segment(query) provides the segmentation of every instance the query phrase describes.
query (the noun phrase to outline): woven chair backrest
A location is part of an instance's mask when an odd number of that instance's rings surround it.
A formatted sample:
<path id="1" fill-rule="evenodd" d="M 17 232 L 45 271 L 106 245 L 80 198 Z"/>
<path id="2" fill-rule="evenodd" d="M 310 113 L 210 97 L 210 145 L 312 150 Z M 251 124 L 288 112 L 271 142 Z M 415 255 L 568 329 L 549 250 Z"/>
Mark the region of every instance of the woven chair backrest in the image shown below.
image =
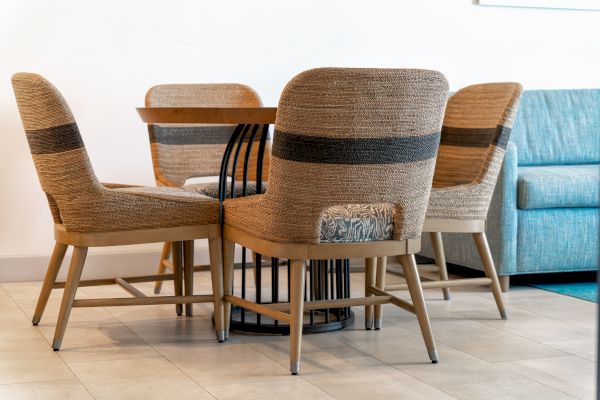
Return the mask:
<path id="1" fill-rule="evenodd" d="M 269 188 L 264 197 L 274 218 L 268 219 L 288 222 L 267 229 L 277 229 L 280 240 L 319 243 L 320 219 L 323 211 L 334 205 L 387 203 L 396 204 L 393 238 L 397 240 L 420 237 L 430 191 L 448 90 L 447 81 L 441 73 L 427 70 L 407 69 L 318 68 L 300 73 L 286 85 L 279 102 L 271 162 Z"/>
<path id="2" fill-rule="evenodd" d="M 180 187 L 184 185 L 187 179 L 196 177 L 219 176 L 222 159 L 226 146 L 235 128 L 235 125 L 195 124 L 149 124 L 148 127 L 155 178 L 158 185 Z M 263 104 L 257 93 L 250 87 L 240 84 L 166 84 L 152 87 L 147 92 L 145 102 L 147 107 L 259 107 Z M 256 176 L 256 164 L 261 128 L 254 139 L 249 163 L 248 180 L 254 180 Z M 268 167 L 270 160 L 270 142 L 268 142 L 265 151 L 263 166 L 263 182 L 268 179 Z M 236 178 L 241 179 L 244 171 L 238 166 L 236 170 Z M 245 154 L 245 142 L 240 151 L 241 156 Z"/>
<path id="3" fill-rule="evenodd" d="M 433 182 L 433 187 L 443 187 L 467 184 L 480 184 L 485 182 L 494 186 L 499 172 L 516 114 L 523 87 L 519 83 L 507 82 L 505 83 L 488 83 L 469 86 L 461 89 L 449 98 L 446 109 L 439 152 Z"/>
<path id="4" fill-rule="evenodd" d="M 54 222 L 62 223 L 59 204 L 69 205 L 71 199 L 93 195 L 102 188 L 94 173 L 80 133 L 71 111 L 61 94 L 53 85 L 40 75 L 29 73 L 18 73 L 12 76 L 12 83 L 22 121 L 38 176 L 43 190 L 47 195 Z"/>

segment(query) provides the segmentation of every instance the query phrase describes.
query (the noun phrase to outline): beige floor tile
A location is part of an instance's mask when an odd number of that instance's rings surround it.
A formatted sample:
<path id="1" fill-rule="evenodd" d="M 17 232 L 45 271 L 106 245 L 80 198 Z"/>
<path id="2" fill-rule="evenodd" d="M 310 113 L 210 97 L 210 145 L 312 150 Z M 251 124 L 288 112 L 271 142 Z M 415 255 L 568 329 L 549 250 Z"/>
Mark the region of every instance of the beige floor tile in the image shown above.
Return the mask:
<path id="1" fill-rule="evenodd" d="M 224 384 L 289 379 L 290 375 L 288 367 L 284 367 L 247 344 L 226 342 L 222 344 L 215 345 L 214 343 L 162 344 L 155 345 L 157 350 L 179 368 L 201 385 L 220 385 Z"/>
<path id="2" fill-rule="evenodd" d="M 542 384 L 571 395 L 583 399 L 593 399 L 595 392 L 595 385 L 596 363 L 576 356 L 545 358 L 532 360 L 516 361 L 496 364 L 511 371 Z"/>
<path id="3" fill-rule="evenodd" d="M 483 319 L 474 316 L 475 310 L 465 313 L 460 313 L 466 318 L 475 318 L 477 322 L 499 329 L 517 336 L 543 343 L 558 341 L 577 340 L 595 338 L 595 330 L 582 327 L 574 324 L 516 308 L 515 306 L 509 309 L 509 320 Z"/>
<path id="4" fill-rule="evenodd" d="M 435 388 L 400 371 L 387 368 L 374 368 L 369 370 L 351 371 L 342 371 L 331 373 L 302 374 L 303 378 L 309 381 L 336 398 L 343 399 L 368 399 L 372 400 L 379 399 L 452 399 L 452 397 Z"/>
<path id="5" fill-rule="evenodd" d="M 251 400 L 276 399 L 297 400 L 304 400 L 309 399 L 313 400 L 328 399 L 334 399 L 330 395 L 299 377 L 295 377 L 291 379 L 273 382 L 264 382 L 239 384 L 238 383 L 214 386 L 206 386 L 207 390 L 217 399 L 222 400 L 234 400 L 238 399 Z"/>
<path id="6" fill-rule="evenodd" d="M 490 362 L 516 360 L 558 356 L 565 355 L 562 351 L 518 336 L 512 335 L 504 331 L 475 321 L 465 320 L 456 320 L 443 322 L 437 321 L 433 324 L 434 337 L 438 341 Z"/>
<path id="7" fill-rule="evenodd" d="M 198 342 L 211 343 L 217 343 L 216 336 L 211 320 L 200 316 L 189 317 L 183 316 L 175 316 L 170 319 L 128 321 L 122 322 L 145 341 L 152 345 L 163 343 L 173 343 L 177 342 L 182 343 Z"/>
<path id="8" fill-rule="evenodd" d="M 75 379 L 60 381 L 34 382 L 0 385 L 0 400 L 37 400 L 41 399 L 48 400 L 93 400 L 93 398 L 82 384 Z"/>
<path id="9" fill-rule="evenodd" d="M 557 341 L 547 342 L 546 344 L 550 346 L 571 354 L 573 354 L 595 362 L 597 361 L 597 343 L 594 337 L 589 339 L 577 340 Z"/>
<path id="10" fill-rule="evenodd" d="M 379 331 L 368 331 L 361 329 L 340 332 L 338 336 L 346 343 L 365 354 L 378 359 L 386 363 L 431 364 L 423 339 L 420 333 L 416 333 L 397 326 L 389 326 Z M 438 351 L 441 359 L 443 358 L 445 349 L 438 344 Z"/>
<path id="11" fill-rule="evenodd" d="M 8 295 L 14 299 L 26 299 L 28 300 L 35 299 L 39 296 L 41 287 L 43 282 L 39 281 L 37 282 L 11 282 L 3 283 L 2 286 L 5 291 Z M 50 297 L 60 299 L 62 296 L 62 289 L 52 290 Z"/>
<path id="12" fill-rule="evenodd" d="M 244 336 L 240 335 L 243 341 L 270 358 L 279 361 L 289 361 L 289 349 L 290 345 L 289 336 L 258 336 L 260 335 Z M 306 354 L 314 352 L 333 351 L 337 351 L 342 352 L 349 349 L 348 345 L 337 338 L 336 332 L 325 333 L 309 335 L 303 335 L 302 342 L 302 353 Z"/>
<path id="13" fill-rule="evenodd" d="M 137 306 L 113 307 L 106 307 L 105 310 L 122 322 L 144 321 L 166 319 L 173 319 L 177 317 L 174 305 L 159 305 Z"/>
<path id="14" fill-rule="evenodd" d="M 70 364 L 71 369 L 96 400 L 108 399 L 112 400 L 125 399 L 129 400 L 138 399 L 144 400 L 163 399 L 212 399 L 211 395 L 164 358 L 147 358 L 143 359 L 116 360 L 74 363 Z"/>
<path id="15" fill-rule="evenodd" d="M 20 383 L 27 382 L 72 379 L 73 375 L 67 366 L 59 357 L 57 353 L 53 352 L 49 344 L 42 337 L 35 339 L 26 339 L 18 340 L 0 341 L 0 384 Z"/>
<path id="16" fill-rule="evenodd" d="M 156 357 L 160 356 L 155 350 L 127 327 L 121 323 L 105 322 L 71 322 L 67 327 L 59 355 L 66 363 L 89 361 L 95 361 L 119 359 Z M 40 331 L 50 344 L 54 336 L 55 327 L 40 327 Z"/>
<path id="17" fill-rule="evenodd" d="M 491 400 L 530 400 L 534 399 L 555 400 L 572 400 L 576 398 L 528 379 L 520 379 L 506 381 L 469 383 L 458 385 L 445 387 L 444 390 L 456 398 L 463 400 L 478 400 L 482 399 Z"/>
<path id="18" fill-rule="evenodd" d="M 482 360 L 464 353 L 463 352 L 443 345 L 439 346 L 440 361 L 436 364 L 429 363 L 399 362 L 393 364 L 396 368 L 414 377 L 435 387 L 440 388 L 461 383 L 488 382 L 500 380 L 520 379 L 519 375 L 515 374 L 508 370 Z"/>

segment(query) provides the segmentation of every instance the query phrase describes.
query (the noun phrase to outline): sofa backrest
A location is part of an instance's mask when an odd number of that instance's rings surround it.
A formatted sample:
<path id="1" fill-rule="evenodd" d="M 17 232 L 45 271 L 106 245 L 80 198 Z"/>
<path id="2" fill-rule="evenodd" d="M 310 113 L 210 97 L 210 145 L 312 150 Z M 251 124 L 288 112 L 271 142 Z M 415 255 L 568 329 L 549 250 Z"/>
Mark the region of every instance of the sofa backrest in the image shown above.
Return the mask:
<path id="1" fill-rule="evenodd" d="M 573 89 L 571 90 L 538 90 L 524 91 L 521 100 L 521 105 L 513 129 L 510 141 L 516 144 L 518 149 L 518 165 L 600 164 L 600 89 Z"/>

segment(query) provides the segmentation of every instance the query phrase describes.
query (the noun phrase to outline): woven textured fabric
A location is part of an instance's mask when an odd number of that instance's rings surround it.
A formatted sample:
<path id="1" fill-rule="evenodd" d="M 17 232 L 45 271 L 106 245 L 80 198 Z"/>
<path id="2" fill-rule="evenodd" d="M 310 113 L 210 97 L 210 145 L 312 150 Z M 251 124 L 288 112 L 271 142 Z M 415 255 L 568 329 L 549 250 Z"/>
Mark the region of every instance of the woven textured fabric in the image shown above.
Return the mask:
<path id="1" fill-rule="evenodd" d="M 586 270 L 596 270 L 600 267 L 599 263 L 600 257 L 599 225 L 600 215 L 597 208 L 552 208 L 554 209 L 518 210 L 518 223 L 517 248 L 516 255 L 517 273 L 533 273 Z"/>
<path id="2" fill-rule="evenodd" d="M 490 203 L 504 156 L 510 133 L 517 111 L 522 89 L 519 83 L 489 83 L 469 86 L 458 91 L 450 97 L 445 114 L 439 153 L 437 159 L 433 181 L 433 188 L 427 212 L 427 218 L 486 219 Z"/>
<path id="3" fill-rule="evenodd" d="M 334 206 L 326 209 L 321 217 L 320 243 L 333 242 L 358 242 L 388 240 L 392 238 L 395 207 L 393 204 L 352 204 L 354 205 Z"/>
<path id="4" fill-rule="evenodd" d="M 516 118 L 511 139 L 519 148 L 518 157 L 520 166 L 578 164 L 600 164 L 600 89 L 569 89 L 567 90 L 541 90 L 525 91 L 522 98 L 520 110 Z"/>
<path id="5" fill-rule="evenodd" d="M 205 183 L 187 184 L 183 187 L 184 190 L 193 191 L 212 198 L 219 198 L 219 182 L 203 182 Z M 252 195 L 256 194 L 256 181 L 248 181 L 246 187 L 246 195 Z M 236 181 L 234 187 L 235 196 L 239 197 L 243 195 L 243 181 Z M 228 181 L 226 188 L 226 197 L 230 197 L 231 193 L 231 183 Z M 263 183 L 262 186 L 262 193 L 266 192 L 267 184 Z"/>
<path id="6" fill-rule="evenodd" d="M 499 275 L 511 275 L 517 273 L 517 242 L 518 222 L 517 195 L 516 191 L 518 170 L 517 163 L 517 149 L 514 143 L 509 142 L 507 146 L 503 164 L 491 202 L 486 224 L 486 234 L 494 262 Z M 446 234 L 442 233 L 445 257 L 447 262 L 469 267 L 483 271 L 482 261 L 471 234 L 454 233 Z M 420 254 L 434 259 L 434 252 L 430 240 L 430 235 L 424 234 Z"/>
<path id="7" fill-rule="evenodd" d="M 67 230 L 77 232 L 100 232 L 145 229 L 218 223 L 218 202 L 205 196 L 177 189 L 159 188 L 129 187 L 125 185 L 104 185 L 98 181 L 92 168 L 80 134 L 72 114 L 66 102 L 56 88 L 41 76 L 29 73 L 18 73 L 13 76 L 12 82 L 19 109 L 41 185 L 48 198 L 55 223 L 64 224 Z"/>
<path id="8" fill-rule="evenodd" d="M 148 126 L 155 177 L 157 184 L 163 186 L 182 187 L 187 179 L 195 177 L 219 176 L 222 159 L 226 145 L 235 129 L 235 125 L 195 124 L 149 124 Z M 145 102 L 147 107 L 260 107 L 262 103 L 257 93 L 249 87 L 241 84 L 167 84 L 153 87 L 147 92 Z M 251 150 L 248 174 L 248 179 L 255 180 L 260 134 L 262 130 L 262 125 L 254 137 Z M 268 168 L 270 160 L 270 141 L 267 141 L 263 163 L 263 181 L 268 180 Z M 249 131 L 241 148 L 240 159 L 244 156 L 252 131 Z M 243 168 L 239 163 L 236 169 L 236 179 L 243 179 Z M 230 162 L 230 176 L 232 171 Z"/>
<path id="9" fill-rule="evenodd" d="M 321 236 L 321 219 L 324 211 L 333 206 L 353 204 L 373 204 L 390 203 L 395 205 L 393 239 L 398 240 L 420 237 L 429 195 L 444 108 L 447 99 L 448 85 L 444 75 L 434 71 L 401 69 L 373 69 L 319 68 L 300 73 L 286 85 L 279 102 L 269 177 L 269 189 L 265 195 L 228 200 L 224 203 L 225 224 L 267 240 L 291 243 L 319 243 Z"/>
<path id="10" fill-rule="evenodd" d="M 566 207 L 600 207 L 600 165 L 560 165 L 553 166 L 519 167 L 517 188 L 518 198 L 518 208 L 523 209 L 559 208 Z"/>

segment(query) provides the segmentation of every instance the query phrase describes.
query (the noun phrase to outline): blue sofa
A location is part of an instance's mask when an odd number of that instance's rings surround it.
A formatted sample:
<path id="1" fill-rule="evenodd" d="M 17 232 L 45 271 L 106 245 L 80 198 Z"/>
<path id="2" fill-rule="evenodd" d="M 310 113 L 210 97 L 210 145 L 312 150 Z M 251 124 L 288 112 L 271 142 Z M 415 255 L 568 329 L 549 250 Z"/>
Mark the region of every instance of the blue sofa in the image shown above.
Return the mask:
<path id="1" fill-rule="evenodd" d="M 508 288 L 508 277 L 512 275 L 538 273 L 597 270 L 599 260 L 600 150 L 600 90 L 582 90 L 540 90 L 524 91 L 488 216 L 487 235 L 498 273 L 502 278 L 504 288 Z M 470 235 L 458 234 L 443 234 L 447 262 L 482 270 L 481 262 Z M 428 235 L 423 235 L 422 256 L 434 257 Z"/>

